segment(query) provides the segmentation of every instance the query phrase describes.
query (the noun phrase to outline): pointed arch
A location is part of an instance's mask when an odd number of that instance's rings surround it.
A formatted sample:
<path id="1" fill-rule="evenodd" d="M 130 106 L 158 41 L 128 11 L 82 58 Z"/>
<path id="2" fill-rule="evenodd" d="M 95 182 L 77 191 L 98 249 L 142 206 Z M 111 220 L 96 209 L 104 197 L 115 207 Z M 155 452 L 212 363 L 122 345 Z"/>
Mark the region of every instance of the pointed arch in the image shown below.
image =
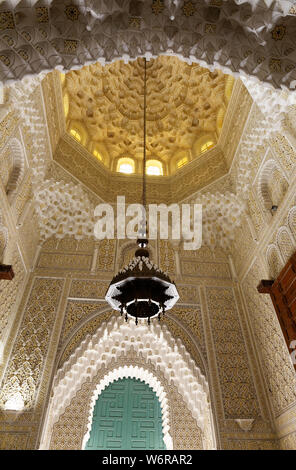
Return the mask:
<path id="1" fill-rule="evenodd" d="M 9 196 L 16 191 L 16 190 L 24 175 L 25 164 L 25 160 L 23 148 L 21 144 L 17 138 L 12 138 L 9 143 L 9 148 L 12 155 L 12 168 L 10 173 L 8 179 L 6 187 L 6 192 Z"/>
<path id="2" fill-rule="evenodd" d="M 168 450 L 173 450 L 173 441 L 170 433 L 169 410 L 168 398 L 163 386 L 156 376 L 144 368 L 133 365 L 129 365 L 127 366 L 121 366 L 112 370 L 106 374 L 95 388 L 92 394 L 88 409 L 88 418 L 87 431 L 84 436 L 82 444 L 83 450 L 89 438 L 92 424 L 92 420 L 95 404 L 101 392 L 113 382 L 119 379 L 126 378 L 133 378 L 138 379 L 150 386 L 150 387 L 155 393 L 159 400 L 162 412 L 162 426 L 164 442 Z"/>
<path id="3" fill-rule="evenodd" d="M 48 448 L 49 443 L 54 424 L 58 421 L 77 392 L 84 384 L 91 382 L 99 370 L 106 370 L 131 351 L 135 360 L 140 357 L 143 362 L 163 374 L 166 381 L 174 385 L 183 398 L 187 407 L 199 428 L 203 431 L 211 416 L 209 392 L 207 380 L 195 363 L 179 338 L 175 340 L 166 326 L 155 323 L 149 326 L 143 321 L 137 326 L 132 322 L 124 322 L 122 317 L 112 316 L 108 323 L 103 322 L 94 335 L 88 335 L 80 344 L 70 357 L 55 374 L 43 433 L 42 448 Z M 214 437 L 214 430 L 210 431 Z"/>
<path id="4" fill-rule="evenodd" d="M 281 202 L 287 190 L 289 185 L 287 179 L 282 170 L 274 159 L 268 159 L 261 169 L 258 181 L 258 195 L 261 202 L 262 206 L 266 211 L 270 211 L 273 205 L 278 206 Z"/>
<path id="5" fill-rule="evenodd" d="M 277 279 L 276 278 L 284 265 L 284 263 L 282 257 L 278 248 L 275 244 L 271 244 L 267 249 L 266 254 L 267 264 L 269 271 L 269 275 L 270 275 L 272 279 Z"/>

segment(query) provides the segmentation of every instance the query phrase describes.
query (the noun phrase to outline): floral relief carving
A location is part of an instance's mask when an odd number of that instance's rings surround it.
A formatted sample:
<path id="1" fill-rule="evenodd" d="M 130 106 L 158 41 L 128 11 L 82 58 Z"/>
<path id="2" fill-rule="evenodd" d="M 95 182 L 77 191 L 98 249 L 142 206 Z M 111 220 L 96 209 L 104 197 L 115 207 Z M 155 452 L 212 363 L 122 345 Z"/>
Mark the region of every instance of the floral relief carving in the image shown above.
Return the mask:
<path id="1" fill-rule="evenodd" d="M 38 262 L 38 268 L 49 269 L 76 270 L 81 271 L 89 271 L 91 266 L 92 259 L 92 255 L 80 254 L 69 254 L 59 253 L 58 257 L 56 253 L 48 253 L 41 252 Z"/>
<path id="2" fill-rule="evenodd" d="M 207 288 L 207 301 L 215 346 L 216 356 L 218 367 L 225 417 L 228 418 L 253 418 L 259 415 L 260 411 L 251 373 L 249 368 L 246 349 L 238 317 L 238 313 L 235 302 L 234 296 L 231 288 Z"/>
<path id="3" fill-rule="evenodd" d="M 97 260 L 96 269 L 99 271 L 113 271 L 114 267 L 114 255 L 116 243 L 116 239 L 105 239 L 100 241 L 99 246 L 99 250 Z"/>
<path id="4" fill-rule="evenodd" d="M 182 267 L 182 272 L 184 276 L 190 275 L 195 276 L 201 278 L 207 277 L 224 278 L 230 278 L 230 274 L 228 264 L 224 263 L 196 263 L 188 261 L 183 261 L 181 265 Z"/>
<path id="5" fill-rule="evenodd" d="M 69 297 L 78 298 L 85 298 L 104 299 L 109 285 L 108 281 L 78 279 L 74 279 L 71 284 L 71 288 L 70 290 Z"/>
<path id="6" fill-rule="evenodd" d="M 27 304 L 18 336 L 15 342 L 11 357 L 2 384 L 0 395 L 0 405 L 3 409 L 7 400 L 14 396 L 17 392 L 21 394 L 24 404 L 24 409 L 30 409 L 34 404 L 35 394 L 39 385 L 44 361 L 49 345 L 52 328 L 55 321 L 55 316 L 63 285 L 63 280 L 59 279 L 36 278 Z"/>
<path id="7" fill-rule="evenodd" d="M 97 302 L 73 301 L 69 300 L 67 305 L 61 337 L 61 341 L 64 341 L 76 326 L 78 324 L 83 322 L 90 314 L 95 312 L 99 310 L 103 305 Z"/>
<path id="8" fill-rule="evenodd" d="M 0 282 L 0 338 L 2 337 L 6 327 L 10 318 L 13 313 L 14 306 L 17 299 L 17 295 L 21 288 L 23 281 L 25 273 L 23 263 L 16 245 L 12 251 L 11 256 L 9 258 L 13 266 L 14 273 L 15 275 L 12 281 L 6 282 L 8 281 L 2 280 Z"/>
<path id="9" fill-rule="evenodd" d="M 264 274 L 258 261 L 256 261 L 250 270 L 243 284 L 245 296 L 253 330 L 260 352 L 262 365 L 265 377 L 267 381 L 268 392 L 273 406 L 274 412 L 277 416 L 296 400 L 296 384 L 295 373 L 291 362 L 289 359 L 289 353 L 285 343 L 284 338 L 277 319 L 276 314 L 269 296 L 259 294 L 257 290 L 258 280 L 264 278 Z"/>

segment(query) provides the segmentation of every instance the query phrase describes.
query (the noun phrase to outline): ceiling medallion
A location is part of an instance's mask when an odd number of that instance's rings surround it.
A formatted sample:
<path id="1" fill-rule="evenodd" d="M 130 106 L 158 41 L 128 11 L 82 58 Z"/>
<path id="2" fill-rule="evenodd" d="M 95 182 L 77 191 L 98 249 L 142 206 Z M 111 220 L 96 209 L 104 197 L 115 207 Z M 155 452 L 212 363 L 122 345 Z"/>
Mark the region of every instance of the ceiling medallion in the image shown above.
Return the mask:
<path id="1" fill-rule="evenodd" d="M 105 299 L 114 310 L 120 311 L 127 322 L 129 317 L 134 318 L 137 325 L 139 319 L 147 319 L 149 325 L 151 319 L 157 317 L 159 321 L 167 310 L 171 309 L 179 299 L 179 295 L 175 283 L 171 281 L 168 275 L 151 262 L 147 248 L 148 241 L 146 238 L 146 221 L 145 210 L 143 210 L 143 215 L 140 232 L 141 236 L 137 241 L 139 248 L 135 251 L 135 256 L 126 267 L 113 277 L 106 294 Z M 144 144 L 143 184 L 143 209 L 146 209 L 146 59 L 144 58 L 145 65 L 144 70 Z"/>

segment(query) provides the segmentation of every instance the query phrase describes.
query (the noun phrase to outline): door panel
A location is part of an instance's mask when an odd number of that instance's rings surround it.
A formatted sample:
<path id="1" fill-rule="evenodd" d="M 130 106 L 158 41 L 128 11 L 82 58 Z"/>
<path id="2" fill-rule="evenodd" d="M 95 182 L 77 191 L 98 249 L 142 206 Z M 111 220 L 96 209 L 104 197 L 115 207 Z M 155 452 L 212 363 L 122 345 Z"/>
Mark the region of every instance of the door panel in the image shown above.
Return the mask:
<path id="1" fill-rule="evenodd" d="M 154 391 L 145 383 L 135 379 L 126 378 L 128 379 L 121 379 L 109 385 L 99 396 L 94 409 L 92 426 L 89 439 L 85 447 L 86 450 L 107 449 L 105 450 L 120 449 L 165 449 L 162 432 L 162 415 L 159 401 Z"/>

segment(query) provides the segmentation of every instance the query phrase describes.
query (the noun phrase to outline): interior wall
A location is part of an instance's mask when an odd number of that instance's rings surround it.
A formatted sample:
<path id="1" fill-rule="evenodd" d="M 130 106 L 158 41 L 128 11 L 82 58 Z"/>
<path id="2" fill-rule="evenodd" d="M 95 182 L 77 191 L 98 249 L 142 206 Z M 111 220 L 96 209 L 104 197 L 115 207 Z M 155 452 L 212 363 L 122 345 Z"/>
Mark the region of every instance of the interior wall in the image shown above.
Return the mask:
<path id="1" fill-rule="evenodd" d="M 259 146 L 249 167 L 251 184 L 247 198 L 248 212 L 241 227 L 236 231 L 236 238 L 233 243 L 232 252 L 244 305 L 246 309 L 246 318 L 254 343 L 254 351 L 257 356 L 258 366 L 262 374 L 267 399 L 270 405 L 282 448 L 296 448 L 294 423 L 295 419 L 296 380 L 295 373 L 290 356 L 292 349 L 287 348 L 271 301 L 268 295 L 258 294 L 257 287 L 261 279 L 275 279 L 291 255 L 296 251 L 296 236 L 294 219 L 295 210 L 295 172 L 296 152 L 291 140 L 286 137 L 283 128 L 282 133 L 273 134 L 263 146 Z M 287 111 L 287 119 L 295 113 L 295 107 L 290 107 Z M 271 211 L 272 204 L 278 205 L 275 213 Z M 290 137 L 295 131 L 295 127 L 290 129 Z M 258 115 L 259 109 L 255 108 L 254 113 Z"/>
<path id="2" fill-rule="evenodd" d="M 89 335 L 93 335 L 104 321 L 108 321 L 113 313 L 107 309 L 104 297 L 109 282 L 114 273 L 117 259 L 124 259 L 124 248 L 131 250 L 130 241 L 105 240 L 98 242 L 91 240 L 77 240 L 70 238 L 59 240 L 53 238 L 47 241 L 40 252 L 34 270 L 31 274 L 16 321 L 19 326 L 18 333 L 5 372 L 0 399 L 2 410 L 8 397 L 18 389 L 23 397 L 25 407 L 23 412 L 2 411 L 1 424 L 9 423 L 11 431 L 4 445 L 31 448 L 38 448 L 54 375 L 70 358 Z M 240 292 L 228 258 L 221 250 L 211 251 L 205 247 L 195 252 L 187 252 L 181 247 L 173 247 L 168 241 L 154 241 L 154 261 L 162 268 L 168 271 L 177 284 L 181 298 L 177 305 L 164 321 L 171 334 L 183 344 L 199 369 L 207 378 L 209 385 L 211 404 L 218 448 L 276 448 L 278 444 L 265 399 L 260 377 L 257 372 L 244 315 Z"/>
<path id="3" fill-rule="evenodd" d="M 0 262 L 9 265 L 13 265 L 14 277 L 11 281 L 0 280 L 0 378 L 7 356 L 4 350 L 15 316 L 34 258 L 36 246 L 39 236 L 38 224 L 35 211 L 31 204 L 32 195 L 31 172 L 29 165 L 29 151 L 25 136 L 25 128 L 14 109 L 8 106 L 2 107 L 2 119 L 0 123 L 1 138 L 0 143 L 0 163 L 1 167 L 0 188 L 1 201 L 0 206 Z"/>
<path id="4" fill-rule="evenodd" d="M 155 261 L 175 279 L 181 295 L 180 301 L 164 322 L 175 337 L 179 338 L 208 380 L 218 448 L 245 449 L 295 448 L 295 374 L 271 303 L 267 297 L 257 293 L 256 287 L 261 279 L 276 276 L 295 246 L 295 170 L 295 151 L 291 137 L 295 131 L 291 116 L 289 122 L 289 133 L 280 132 L 269 139 L 268 148 L 260 145 L 253 154 L 246 200 L 248 210 L 241 227 L 236 230 L 230 252 L 205 247 L 194 253 L 185 252 L 181 247 L 162 241 L 154 242 Z M 7 178 L 0 181 L 1 201 L 1 237 L 2 261 L 13 265 L 16 274 L 13 282 L 0 281 L 2 300 L 0 304 L 3 354 L 1 367 L 0 422 L 1 447 L 7 449 L 33 449 L 39 447 L 52 381 L 57 368 L 62 367 L 88 334 L 93 335 L 102 322 L 110 320 L 111 312 L 106 310 L 97 314 L 104 304 L 104 295 L 110 280 L 121 261 L 129 256 L 123 252 L 126 241 L 105 240 L 99 243 L 91 239 L 76 240 L 70 237 L 60 240 L 53 238 L 44 243 L 41 251 L 36 249 L 39 238 L 37 221 L 30 203 L 33 189 L 31 172 L 26 172 L 26 165 L 33 167 L 34 148 L 28 122 L 20 126 L 17 117 L 10 109 L 1 122 L 1 158 L 7 171 L 12 168 L 7 149 L 10 138 L 19 138 L 24 150 L 25 170 L 16 192 L 10 198 L 6 193 Z M 5 402 L 16 394 L 22 396 L 24 411 L 5 411 Z M 229 171 L 235 186 L 241 171 L 239 150 Z M 268 209 L 273 193 L 279 197 L 278 210 L 272 216 Z M 255 126 L 261 111 L 253 107 L 250 123 Z M 287 186 L 280 181 L 288 181 Z"/>
<path id="5" fill-rule="evenodd" d="M 139 356 L 136 360 L 134 355 L 131 353 L 121 358 L 106 369 L 104 366 L 91 382 L 84 382 L 81 388 L 72 399 L 71 402 L 55 424 L 51 436 L 50 445 L 49 449 L 82 449 L 89 424 L 89 414 L 90 402 L 93 395 L 95 386 L 107 373 L 119 367 L 133 366 L 138 368 L 143 367 L 152 373 L 155 378 L 163 385 L 164 390 L 169 402 L 169 418 L 168 422 L 170 435 L 173 443 L 173 449 L 185 450 L 186 449 L 203 449 L 203 433 L 192 416 L 182 396 L 174 384 L 169 384 L 164 375 L 145 362 Z M 75 423 L 74 433 L 73 431 L 73 423 Z"/>

